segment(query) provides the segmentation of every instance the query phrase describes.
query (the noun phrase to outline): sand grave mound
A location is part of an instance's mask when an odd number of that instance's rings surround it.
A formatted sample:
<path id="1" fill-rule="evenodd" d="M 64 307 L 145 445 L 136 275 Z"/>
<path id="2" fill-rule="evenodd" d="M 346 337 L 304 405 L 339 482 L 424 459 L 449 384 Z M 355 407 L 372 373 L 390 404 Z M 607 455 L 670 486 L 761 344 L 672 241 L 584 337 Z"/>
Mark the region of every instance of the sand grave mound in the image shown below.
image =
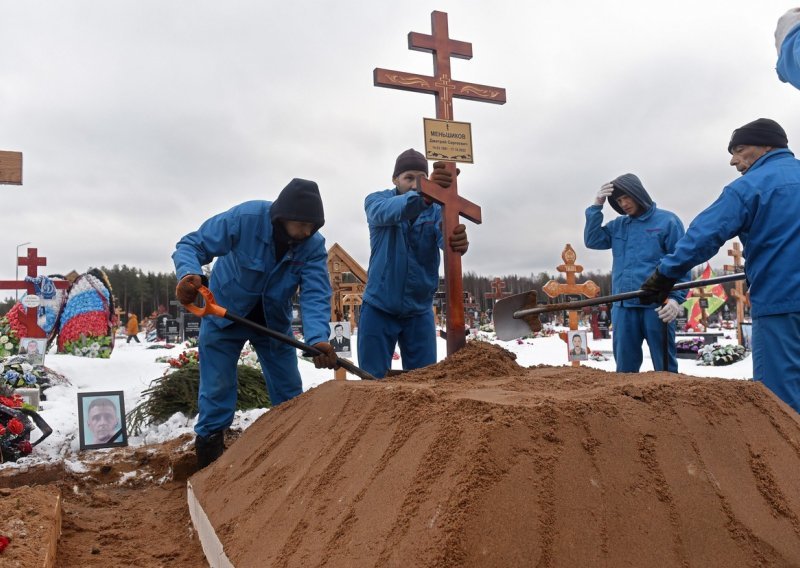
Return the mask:
<path id="1" fill-rule="evenodd" d="M 655 373 L 621 374 L 571 367 L 522 368 L 509 364 L 509 353 L 488 344 L 471 343 L 456 356 L 433 367 L 378 382 L 330 381 L 266 413 L 217 462 L 191 478 L 192 489 L 234 566 L 241 568 L 264 566 L 416 566 L 420 567 L 509 566 L 573 567 L 578 566 L 800 566 L 800 419 L 758 383 Z"/>

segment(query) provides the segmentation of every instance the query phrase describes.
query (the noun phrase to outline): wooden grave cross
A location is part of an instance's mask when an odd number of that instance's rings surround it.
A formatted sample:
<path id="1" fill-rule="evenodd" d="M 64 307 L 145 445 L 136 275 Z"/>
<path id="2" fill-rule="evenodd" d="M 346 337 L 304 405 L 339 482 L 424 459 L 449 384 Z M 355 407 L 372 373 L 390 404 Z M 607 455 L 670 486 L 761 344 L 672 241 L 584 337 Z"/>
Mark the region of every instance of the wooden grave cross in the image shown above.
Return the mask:
<path id="1" fill-rule="evenodd" d="M 503 291 L 506 287 L 506 283 L 497 277 L 491 282 L 492 292 L 485 292 L 484 295 L 485 298 L 494 300 L 493 305 L 497 300 L 502 299 L 510 295 L 510 293 Z"/>
<path id="2" fill-rule="evenodd" d="M 575 264 L 577 256 L 574 250 L 568 242 L 561 256 L 564 263 L 556 267 L 559 272 L 565 273 L 566 283 L 560 283 L 556 280 L 551 280 L 544 285 L 543 290 L 548 297 L 555 298 L 562 294 L 575 295 L 580 295 L 590 298 L 596 297 L 600 291 L 599 285 L 590 280 L 580 284 L 576 284 L 576 274 L 583 272 L 583 266 Z M 578 311 L 574 310 L 569 310 L 569 330 L 578 330 Z M 580 366 L 580 361 L 572 361 L 572 366 Z M 563 333 L 562 339 L 567 340 L 567 334 Z"/>
<path id="3" fill-rule="evenodd" d="M 22 185 L 22 152 L 0 151 L 0 184 Z"/>
<path id="4" fill-rule="evenodd" d="M 38 257 L 38 248 L 28 248 L 26 257 L 17 257 L 17 266 L 27 266 L 27 276 L 33 278 L 37 277 L 38 267 L 46 265 L 46 257 Z M 45 332 L 37 324 L 37 307 L 27 307 L 23 321 L 27 329 L 27 337 L 42 338 L 46 337 Z M 13 290 L 19 290 L 23 289 L 29 294 L 35 294 L 35 289 L 33 283 L 22 280 L 20 281 L 15 280 L 11 281 L 0 281 L 0 289 Z M 55 281 L 54 284 L 57 289 L 65 289 L 70 286 L 70 282 L 66 281 Z"/>
<path id="5" fill-rule="evenodd" d="M 744 345 L 744 340 L 741 327 L 744 317 L 744 310 L 745 306 L 749 306 L 749 297 L 744 291 L 744 282 L 740 280 L 735 282 L 734 287 L 731 291 L 731 296 L 735 298 L 736 302 L 737 332 L 737 340 L 740 345 Z M 740 273 L 744 271 L 744 266 L 742 262 L 743 256 L 740 243 L 734 241 L 732 249 L 728 249 L 727 254 L 734 259 L 733 265 L 724 265 L 724 270 L 734 273 Z"/>
<path id="6" fill-rule="evenodd" d="M 707 331 L 708 325 L 707 316 L 708 318 L 707 310 L 704 304 L 703 300 L 709 298 L 714 297 L 714 293 L 706 291 L 706 287 L 700 287 L 692 290 L 692 296 L 698 298 L 698 304 L 700 308 L 701 312 L 701 322 L 704 327 L 704 331 Z"/>
<path id="7" fill-rule="evenodd" d="M 450 57 L 472 59 L 472 43 L 450 39 L 447 14 L 434 10 L 431 15 L 431 35 L 412 32 L 407 36 L 409 49 L 433 54 L 434 74 L 429 76 L 377 68 L 373 72 L 374 86 L 405 90 L 435 95 L 436 104 L 436 118 L 442 120 L 453 120 L 452 99 L 457 98 L 500 104 L 506 103 L 505 89 L 453 80 L 450 68 Z M 448 301 L 446 305 L 447 351 L 449 356 L 467 344 L 464 332 L 464 311 L 461 255 L 450 250 L 448 240 L 462 216 L 477 224 L 481 223 L 481 210 L 479 206 L 458 195 L 457 172 L 455 162 L 446 162 L 446 169 L 452 174 L 452 185 L 445 189 L 422 177 L 417 180 L 417 190 L 442 206 L 442 229 L 444 236 L 444 271 Z"/>

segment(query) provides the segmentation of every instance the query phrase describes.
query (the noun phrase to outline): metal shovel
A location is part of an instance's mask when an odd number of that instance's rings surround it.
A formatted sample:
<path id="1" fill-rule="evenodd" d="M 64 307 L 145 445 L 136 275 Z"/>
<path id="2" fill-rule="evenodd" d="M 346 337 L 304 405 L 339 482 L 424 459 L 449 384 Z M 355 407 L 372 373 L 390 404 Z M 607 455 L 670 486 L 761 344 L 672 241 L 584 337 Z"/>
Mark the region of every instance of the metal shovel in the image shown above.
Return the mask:
<path id="1" fill-rule="evenodd" d="M 519 338 L 541 329 L 541 325 L 538 314 L 548 312 L 566 310 L 575 310 L 585 307 L 610 303 L 639 297 L 649 293 L 644 290 L 637 290 L 618 294 L 576 301 L 542 305 L 537 305 L 537 296 L 535 290 L 507 297 L 498 301 L 495 305 L 493 313 L 493 320 L 497 339 L 507 341 Z M 745 279 L 745 273 L 738 273 L 702 280 L 697 280 L 676 284 L 672 290 L 679 290 L 713 285 Z"/>
<path id="2" fill-rule="evenodd" d="M 231 313 L 225 308 L 216 303 L 212 292 L 206 286 L 202 286 L 197 289 L 204 299 L 204 306 L 200 307 L 192 304 L 182 304 L 186 309 L 197 316 L 203 317 L 209 315 L 218 316 L 249 327 L 276 340 L 286 343 L 311 355 L 319 355 L 323 352 L 308 344 L 299 341 L 289 336 L 266 327 L 240 316 Z M 337 356 L 337 367 L 341 367 L 364 380 L 378 380 L 374 376 L 348 361 Z"/>

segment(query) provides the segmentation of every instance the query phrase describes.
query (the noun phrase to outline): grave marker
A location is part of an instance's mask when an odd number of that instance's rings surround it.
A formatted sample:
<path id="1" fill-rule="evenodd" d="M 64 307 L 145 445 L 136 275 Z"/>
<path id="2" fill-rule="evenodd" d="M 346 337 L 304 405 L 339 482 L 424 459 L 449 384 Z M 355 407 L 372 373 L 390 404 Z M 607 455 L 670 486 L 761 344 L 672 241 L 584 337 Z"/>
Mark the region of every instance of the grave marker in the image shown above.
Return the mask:
<path id="1" fill-rule="evenodd" d="M 46 266 L 47 257 L 38 257 L 38 248 L 28 248 L 26 257 L 17 257 L 17 266 L 27 266 L 27 277 L 36 278 L 39 266 Z M 25 312 L 24 323 L 27 329 L 27 337 L 38 338 L 42 338 L 47 337 L 45 333 L 37 324 L 37 307 L 28 307 Z M 13 290 L 25 290 L 28 295 L 36 294 L 33 282 L 13 280 L 11 281 L 0 281 L 0 289 Z M 67 281 L 54 281 L 54 284 L 57 289 L 67 289 L 72 284 Z"/>
<path id="2" fill-rule="evenodd" d="M 734 287 L 731 291 L 731 296 L 735 298 L 736 302 L 737 334 L 738 343 L 741 345 L 745 344 L 742 328 L 742 324 L 744 319 L 744 312 L 745 306 L 749 306 L 749 297 L 744 291 L 744 282 L 740 280 L 735 282 Z M 733 242 L 732 249 L 728 249 L 727 254 L 734 259 L 733 265 L 724 265 L 724 270 L 729 272 L 736 273 L 744 272 L 744 266 L 742 262 L 743 257 L 740 242 Z"/>
<path id="3" fill-rule="evenodd" d="M 556 267 L 559 272 L 565 273 L 566 283 L 560 283 L 555 280 L 548 281 L 543 288 L 544 293 L 551 298 L 556 298 L 561 294 L 573 295 L 584 296 L 588 298 L 592 298 L 598 295 L 600 289 L 598 285 L 592 281 L 588 280 L 580 284 L 576 284 L 576 274 L 583 272 L 583 266 L 575 264 L 577 256 L 574 250 L 568 242 L 562 253 L 562 259 L 565 263 Z M 569 330 L 578 330 L 578 312 L 575 310 L 569 310 Z M 572 361 L 572 366 L 580 366 L 580 361 Z M 567 333 L 561 338 L 566 341 Z M 588 344 L 586 348 L 588 351 Z"/>
<path id="4" fill-rule="evenodd" d="M 450 67 L 450 57 L 472 59 L 472 47 L 470 43 L 451 39 L 449 35 L 447 13 L 433 11 L 431 15 L 431 35 L 410 32 L 408 36 L 408 49 L 433 53 L 434 76 L 429 76 L 377 68 L 373 72 L 374 85 L 435 95 L 436 105 L 436 119 L 453 120 L 452 99 L 457 98 L 500 104 L 506 103 L 505 89 L 453 80 Z M 444 188 L 420 176 L 416 189 L 442 206 L 442 230 L 445 236 L 445 243 L 462 216 L 477 224 L 481 223 L 481 208 L 459 195 L 455 162 L 446 162 L 446 168 L 452 175 L 452 186 Z M 444 269 L 446 286 L 450 300 L 446 305 L 447 345 L 447 355 L 453 354 L 465 345 L 463 288 L 461 262 L 461 254 L 453 253 L 446 244 L 444 250 Z"/>

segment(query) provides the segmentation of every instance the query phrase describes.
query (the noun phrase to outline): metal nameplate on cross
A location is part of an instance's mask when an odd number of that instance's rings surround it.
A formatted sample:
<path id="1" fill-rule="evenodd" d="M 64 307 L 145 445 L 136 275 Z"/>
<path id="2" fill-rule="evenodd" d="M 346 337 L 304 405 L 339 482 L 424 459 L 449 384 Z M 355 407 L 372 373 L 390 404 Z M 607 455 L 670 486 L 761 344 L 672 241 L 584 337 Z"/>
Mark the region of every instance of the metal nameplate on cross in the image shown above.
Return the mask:
<path id="1" fill-rule="evenodd" d="M 458 98 L 503 105 L 506 101 L 505 89 L 453 80 L 450 68 L 450 58 L 472 59 L 472 47 L 470 43 L 454 40 L 449 37 L 447 13 L 435 11 L 431 15 L 432 35 L 410 32 L 408 36 L 409 49 L 433 54 L 434 75 L 430 76 L 376 68 L 373 73 L 374 85 L 434 95 L 436 102 L 436 119 L 453 121 L 452 98 Z M 466 342 L 464 331 L 464 310 L 461 254 L 451 252 L 446 242 L 462 216 L 477 224 L 481 223 L 481 210 L 479 206 L 458 195 L 457 172 L 455 162 L 448 161 L 445 166 L 452 176 L 452 185 L 445 189 L 430 181 L 420 178 L 416 189 L 442 206 L 442 230 L 445 236 L 444 259 L 444 270 L 448 301 L 446 307 L 447 337 L 447 354 L 452 354 L 464 346 Z"/>
<path id="2" fill-rule="evenodd" d="M 0 151 L 0 184 L 22 185 L 22 152 Z"/>

